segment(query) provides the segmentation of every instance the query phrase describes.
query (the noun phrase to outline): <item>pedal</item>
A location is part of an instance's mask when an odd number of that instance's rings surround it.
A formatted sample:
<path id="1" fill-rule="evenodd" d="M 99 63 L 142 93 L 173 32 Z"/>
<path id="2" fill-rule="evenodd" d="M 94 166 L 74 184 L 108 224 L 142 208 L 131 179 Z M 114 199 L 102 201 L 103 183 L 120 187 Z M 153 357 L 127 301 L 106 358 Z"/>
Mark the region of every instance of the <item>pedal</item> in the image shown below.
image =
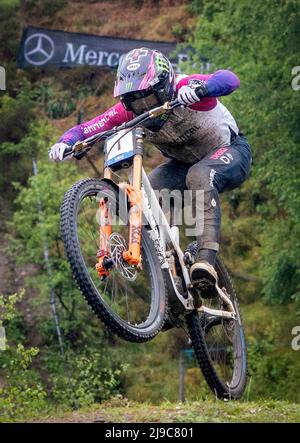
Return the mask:
<path id="1" fill-rule="evenodd" d="M 195 293 L 200 293 L 201 298 L 206 299 L 212 298 L 216 298 L 218 295 L 218 291 L 216 286 L 213 286 L 212 282 L 207 279 L 203 278 L 198 280 L 194 280 L 191 285 L 190 284 L 188 288 L 192 294 Z"/>
<path id="2" fill-rule="evenodd" d="M 202 289 L 204 290 L 212 287 L 213 286 L 212 282 L 208 279 L 204 277 L 202 278 L 197 280 L 193 280 L 193 287 L 196 289 Z"/>
<path id="3" fill-rule="evenodd" d="M 216 283 L 215 285 L 208 279 L 204 277 L 198 280 L 193 280 L 193 287 L 201 292 L 201 297 L 206 299 L 209 298 L 216 298 L 218 295 L 218 290 L 216 286 Z"/>

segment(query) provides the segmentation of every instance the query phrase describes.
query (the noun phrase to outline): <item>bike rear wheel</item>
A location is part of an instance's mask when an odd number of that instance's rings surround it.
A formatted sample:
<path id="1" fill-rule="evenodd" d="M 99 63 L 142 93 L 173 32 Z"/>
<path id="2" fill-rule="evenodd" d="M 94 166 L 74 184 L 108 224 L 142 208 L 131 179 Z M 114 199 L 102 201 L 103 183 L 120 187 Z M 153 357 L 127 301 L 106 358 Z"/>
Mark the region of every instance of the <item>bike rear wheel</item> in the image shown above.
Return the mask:
<path id="1" fill-rule="evenodd" d="M 128 207 L 128 202 L 125 197 L 120 200 L 120 194 L 114 185 L 103 180 L 89 179 L 77 182 L 66 194 L 61 209 L 61 232 L 67 256 L 75 279 L 82 293 L 97 316 L 103 321 L 106 326 L 123 339 L 134 342 L 144 342 L 154 338 L 161 329 L 165 320 L 167 309 L 167 301 L 163 276 L 153 245 L 146 228 L 142 227 L 141 240 L 141 252 L 143 269 L 139 271 L 125 262 L 122 254 L 127 248 L 129 232 L 129 225 L 126 211 L 120 209 L 123 202 Z M 99 247 L 99 223 L 98 219 L 99 201 L 104 198 L 109 209 L 112 221 L 112 233 L 109 239 L 110 250 L 114 265 L 105 280 L 101 281 L 95 267 L 97 260 L 97 251 Z"/>
<path id="2" fill-rule="evenodd" d="M 218 274 L 219 284 L 220 288 L 225 288 L 236 311 L 237 316 L 236 320 L 218 317 L 195 311 L 188 315 L 186 319 L 189 333 L 197 362 L 210 388 L 217 398 L 222 399 L 237 399 L 241 397 L 245 391 L 247 380 L 247 369 L 246 346 L 244 333 L 236 295 L 229 275 L 220 257 L 217 257 L 215 268 Z M 217 299 L 204 299 L 205 306 L 215 309 L 226 309 L 219 298 Z"/>

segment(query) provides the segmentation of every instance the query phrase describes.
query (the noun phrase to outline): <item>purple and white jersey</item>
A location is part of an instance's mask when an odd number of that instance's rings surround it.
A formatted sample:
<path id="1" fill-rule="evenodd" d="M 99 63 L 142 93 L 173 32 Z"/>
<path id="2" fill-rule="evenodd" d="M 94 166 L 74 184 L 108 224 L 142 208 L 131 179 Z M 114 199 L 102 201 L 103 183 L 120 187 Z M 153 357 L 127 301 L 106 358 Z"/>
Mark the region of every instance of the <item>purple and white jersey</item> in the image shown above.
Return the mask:
<path id="1" fill-rule="evenodd" d="M 187 107 L 181 107 L 175 108 L 160 130 L 155 132 L 145 128 L 146 138 L 166 155 L 185 163 L 194 163 L 199 160 L 210 151 L 216 148 L 230 145 L 231 130 L 238 134 L 238 127 L 233 117 L 226 107 L 220 103 L 217 97 L 227 95 L 239 87 L 240 82 L 235 74 L 227 70 L 220 70 L 212 74 L 206 75 L 202 74 L 180 75 L 176 76 L 176 87 L 177 91 L 184 85 L 193 84 L 197 85 L 198 80 L 206 81 L 208 93 L 201 101 Z M 132 119 L 136 116 L 124 108 L 121 101 L 92 120 L 76 126 L 67 131 L 58 141 L 73 144 L 79 140 L 83 140 L 93 135 L 110 129 Z"/>

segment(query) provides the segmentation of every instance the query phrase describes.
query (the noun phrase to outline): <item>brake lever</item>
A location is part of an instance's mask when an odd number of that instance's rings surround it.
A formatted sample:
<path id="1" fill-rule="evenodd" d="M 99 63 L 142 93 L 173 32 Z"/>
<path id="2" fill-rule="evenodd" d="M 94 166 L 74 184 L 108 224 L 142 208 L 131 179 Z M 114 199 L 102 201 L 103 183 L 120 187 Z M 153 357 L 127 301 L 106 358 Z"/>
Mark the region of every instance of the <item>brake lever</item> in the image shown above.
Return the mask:
<path id="1" fill-rule="evenodd" d="M 79 160 L 85 156 L 87 151 L 85 150 L 88 145 L 87 144 L 85 141 L 77 141 L 73 146 L 73 157 Z"/>
<path id="2" fill-rule="evenodd" d="M 170 102 L 165 102 L 164 104 L 158 107 L 153 109 L 154 110 L 149 111 L 149 116 L 150 118 L 154 118 L 159 116 L 170 110 Z"/>
<path id="3" fill-rule="evenodd" d="M 149 111 L 149 118 L 154 118 L 159 116 L 165 113 L 166 112 L 168 112 L 177 107 L 181 105 L 180 104 L 177 100 L 172 101 L 174 102 L 166 102 L 162 105 L 158 107 L 153 109 L 154 110 Z"/>
<path id="4" fill-rule="evenodd" d="M 73 153 L 78 153 L 87 147 L 89 145 L 84 141 L 77 141 L 73 146 Z"/>

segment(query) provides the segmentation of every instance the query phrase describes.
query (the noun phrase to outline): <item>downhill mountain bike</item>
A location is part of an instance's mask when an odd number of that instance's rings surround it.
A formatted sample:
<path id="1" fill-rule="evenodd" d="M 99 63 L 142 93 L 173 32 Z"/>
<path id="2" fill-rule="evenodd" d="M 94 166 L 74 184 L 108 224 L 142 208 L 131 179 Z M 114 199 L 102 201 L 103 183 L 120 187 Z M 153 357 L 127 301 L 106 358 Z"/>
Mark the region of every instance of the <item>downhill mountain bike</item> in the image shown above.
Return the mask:
<path id="1" fill-rule="evenodd" d="M 143 124 L 153 118 L 171 111 L 180 104 L 175 100 L 144 113 L 129 122 L 76 143 L 70 150 L 75 158 L 80 159 L 99 141 L 104 140 L 104 178 L 81 180 L 74 184 L 65 195 L 61 208 L 61 230 L 67 256 L 75 279 L 82 293 L 95 313 L 111 331 L 127 341 L 144 342 L 153 339 L 160 331 L 174 326 L 183 328 L 187 333 L 194 350 L 197 361 L 210 388 L 217 397 L 223 399 L 237 399 L 243 394 L 246 384 L 246 344 L 237 299 L 230 277 L 220 257 L 216 261 L 216 270 L 218 274 L 218 297 L 204 300 L 190 281 L 189 269 L 193 262 L 197 247 L 196 242 L 192 242 L 183 252 L 180 247 L 178 226 L 169 224 L 153 189 L 143 168 Z M 123 170 L 127 176 L 127 181 L 115 180 Z"/>

